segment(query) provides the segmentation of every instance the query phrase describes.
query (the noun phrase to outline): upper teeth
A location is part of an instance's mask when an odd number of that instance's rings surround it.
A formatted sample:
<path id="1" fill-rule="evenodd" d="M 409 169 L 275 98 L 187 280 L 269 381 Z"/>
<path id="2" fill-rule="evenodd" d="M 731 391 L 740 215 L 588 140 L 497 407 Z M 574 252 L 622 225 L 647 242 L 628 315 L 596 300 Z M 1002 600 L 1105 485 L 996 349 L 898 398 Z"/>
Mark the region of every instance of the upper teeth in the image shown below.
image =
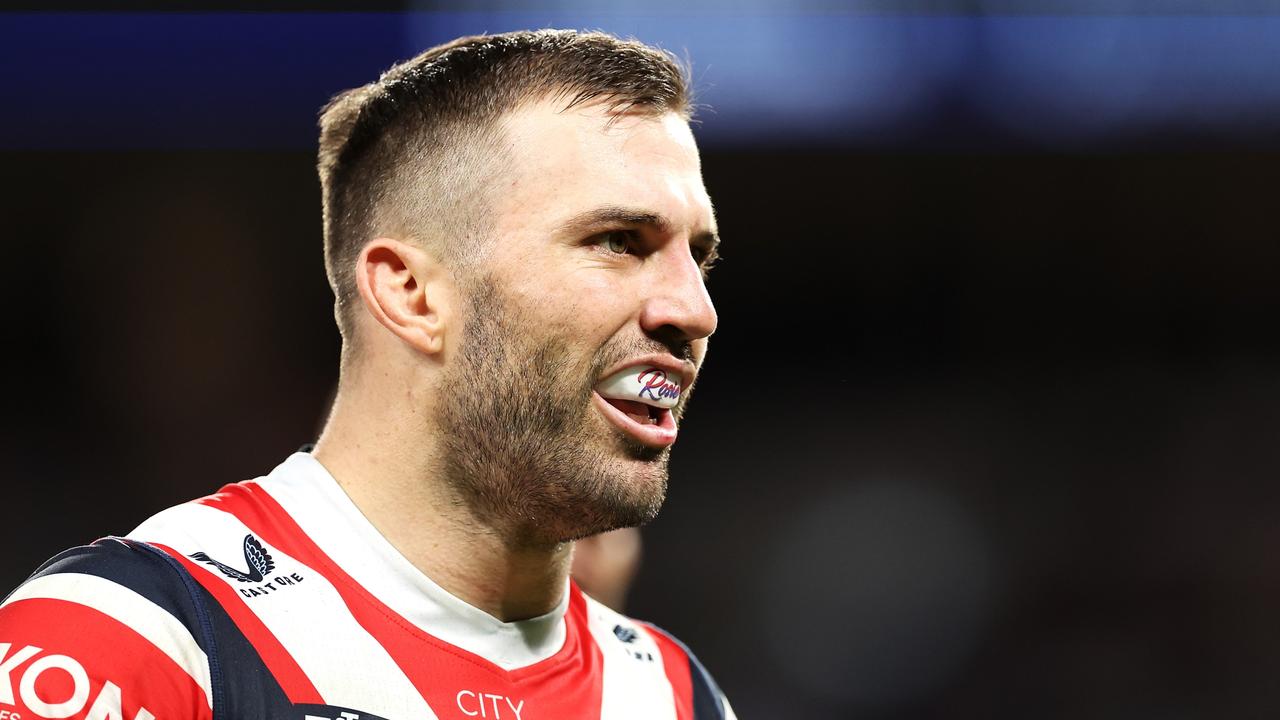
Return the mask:
<path id="1" fill-rule="evenodd" d="M 670 409 L 678 404 L 682 387 L 682 377 L 679 373 L 648 366 L 626 368 L 612 375 L 597 385 L 596 390 L 603 397 L 614 399 L 621 399 L 641 402 L 656 407 Z"/>

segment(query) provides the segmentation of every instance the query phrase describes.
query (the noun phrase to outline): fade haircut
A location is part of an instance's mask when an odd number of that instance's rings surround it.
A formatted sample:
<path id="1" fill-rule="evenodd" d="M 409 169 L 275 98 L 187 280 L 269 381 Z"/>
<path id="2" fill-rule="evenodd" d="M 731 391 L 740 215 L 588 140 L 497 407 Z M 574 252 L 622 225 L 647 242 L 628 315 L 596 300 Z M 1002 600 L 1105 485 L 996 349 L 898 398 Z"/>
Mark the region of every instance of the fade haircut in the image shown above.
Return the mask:
<path id="1" fill-rule="evenodd" d="M 426 248 L 457 272 L 484 252 L 490 222 L 486 189 L 503 168 L 504 149 L 500 118 L 525 104 L 545 99 L 563 102 L 562 110 L 590 102 L 603 102 L 610 113 L 676 114 L 690 120 L 692 109 L 686 67 L 668 52 L 599 32 L 542 30 L 466 37 L 430 49 L 388 70 L 377 81 L 336 95 L 321 112 L 318 164 L 323 200 L 325 267 L 335 298 L 335 314 L 346 352 L 353 336 L 357 296 L 354 274 L 355 261 L 367 240 L 388 235 Z"/>

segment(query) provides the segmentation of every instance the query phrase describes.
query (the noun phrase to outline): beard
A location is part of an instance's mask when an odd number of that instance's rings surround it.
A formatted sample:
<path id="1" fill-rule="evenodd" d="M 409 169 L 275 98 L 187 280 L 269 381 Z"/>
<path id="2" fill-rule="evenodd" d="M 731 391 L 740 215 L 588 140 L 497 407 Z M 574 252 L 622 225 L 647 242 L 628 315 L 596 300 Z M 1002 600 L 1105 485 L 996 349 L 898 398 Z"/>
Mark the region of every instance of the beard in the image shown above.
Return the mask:
<path id="1" fill-rule="evenodd" d="M 543 546 L 570 541 L 614 529 L 642 525 L 654 519 L 666 495 L 669 449 L 648 447 L 618 432 L 598 417 L 591 400 L 594 384 L 612 363 L 656 350 L 653 342 L 609 342 L 587 359 L 574 354 L 570 334 L 542 339 L 532 337 L 527 329 L 541 326 L 525 316 L 519 305 L 505 301 L 492 281 L 480 281 L 465 291 L 469 312 L 457 357 L 445 377 L 437 419 L 441 428 L 442 468 L 447 483 L 478 520 L 500 532 L 510 545 Z"/>

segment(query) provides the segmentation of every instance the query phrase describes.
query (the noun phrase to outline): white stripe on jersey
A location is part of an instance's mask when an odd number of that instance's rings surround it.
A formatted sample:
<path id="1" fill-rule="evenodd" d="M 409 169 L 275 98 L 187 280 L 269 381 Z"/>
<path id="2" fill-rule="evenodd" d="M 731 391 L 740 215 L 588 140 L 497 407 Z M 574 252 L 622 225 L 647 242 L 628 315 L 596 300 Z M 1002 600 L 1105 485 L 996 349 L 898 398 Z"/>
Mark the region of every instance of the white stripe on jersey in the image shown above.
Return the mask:
<path id="1" fill-rule="evenodd" d="M 570 598 L 567 579 L 561 603 L 551 611 L 537 618 L 505 623 L 449 593 L 410 563 L 363 515 L 328 471 L 309 453 L 295 453 L 266 477 L 250 482 L 267 491 L 331 560 L 388 607 L 430 635 L 482 657 L 507 670 L 529 666 L 555 655 L 563 646 L 567 636 L 565 617 Z"/>
<path id="2" fill-rule="evenodd" d="M 247 606 L 275 636 L 328 704 L 356 708 L 379 717 L 436 720 L 436 715 L 387 652 L 355 619 L 338 592 L 319 571 L 311 568 L 255 535 L 276 563 L 272 576 L 298 574 L 304 581 L 244 600 Z M 231 565 L 243 565 L 243 538 L 252 532 L 232 514 L 205 505 L 190 503 L 167 510 L 143 523 L 128 536 L 133 539 L 164 544 L 186 555 L 199 551 Z M 237 591 L 248 586 L 224 575 L 215 568 L 206 566 L 213 574 Z M 192 538 L 217 539 L 215 543 L 196 544 Z M 335 655 L 335 649 L 345 650 L 346 655 Z"/>
<path id="3" fill-rule="evenodd" d="M 51 599 L 72 602 L 99 611 L 129 627 L 170 658 L 190 676 L 204 692 L 208 707 L 213 708 L 208 658 L 186 627 L 170 613 L 135 591 L 105 578 L 81 573 L 59 573 L 39 577 L 19 587 L 0 607 L 27 599 Z"/>
<path id="4" fill-rule="evenodd" d="M 601 720 L 676 720 L 676 703 L 673 690 L 665 673 L 661 651 L 646 630 L 586 595 L 588 623 L 593 638 L 601 650 L 603 658 Z M 619 625 L 637 630 L 635 639 L 624 644 L 615 634 L 614 628 Z M 642 657 L 637 659 L 633 653 L 640 653 Z"/>

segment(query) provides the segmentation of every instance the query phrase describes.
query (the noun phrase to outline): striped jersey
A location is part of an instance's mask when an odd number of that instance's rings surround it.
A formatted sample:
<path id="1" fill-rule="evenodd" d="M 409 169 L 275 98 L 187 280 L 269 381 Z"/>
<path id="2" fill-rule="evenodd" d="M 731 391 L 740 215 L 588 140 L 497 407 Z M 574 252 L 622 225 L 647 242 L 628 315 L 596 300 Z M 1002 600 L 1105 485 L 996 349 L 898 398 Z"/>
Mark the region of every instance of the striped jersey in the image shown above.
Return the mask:
<path id="1" fill-rule="evenodd" d="M 0 720 L 67 718 L 90 720 L 434 720 L 642 720 L 730 720 L 734 713 L 707 672 L 684 645 L 660 629 L 616 613 L 586 595 L 570 580 L 560 605 L 545 616 L 505 623 L 449 594 L 409 563 L 367 520 L 318 461 L 300 451 L 263 478 L 224 486 L 219 493 L 162 511 L 124 537 L 112 537 L 56 555 L 0 604 Z"/>

